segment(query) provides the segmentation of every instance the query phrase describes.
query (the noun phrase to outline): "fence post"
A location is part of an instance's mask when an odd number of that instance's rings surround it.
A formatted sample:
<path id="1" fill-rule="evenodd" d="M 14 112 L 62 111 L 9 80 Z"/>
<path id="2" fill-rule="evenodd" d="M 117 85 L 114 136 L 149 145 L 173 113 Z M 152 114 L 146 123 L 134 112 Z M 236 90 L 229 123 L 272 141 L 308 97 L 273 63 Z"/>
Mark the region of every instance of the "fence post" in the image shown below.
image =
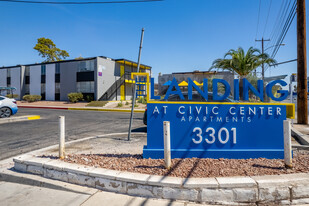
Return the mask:
<path id="1" fill-rule="evenodd" d="M 292 168 L 292 156 L 291 139 L 291 126 L 289 121 L 288 120 L 284 120 L 283 124 L 284 130 L 284 158 L 285 166 L 289 168 Z"/>
<path id="2" fill-rule="evenodd" d="M 171 165 L 171 151 L 170 147 L 171 149 L 170 142 L 170 123 L 169 121 L 165 121 L 163 122 L 164 136 L 164 153 L 165 167 L 166 169 L 170 169 Z"/>
<path id="3" fill-rule="evenodd" d="M 59 157 L 60 159 L 64 159 L 65 142 L 65 116 L 59 116 Z"/>

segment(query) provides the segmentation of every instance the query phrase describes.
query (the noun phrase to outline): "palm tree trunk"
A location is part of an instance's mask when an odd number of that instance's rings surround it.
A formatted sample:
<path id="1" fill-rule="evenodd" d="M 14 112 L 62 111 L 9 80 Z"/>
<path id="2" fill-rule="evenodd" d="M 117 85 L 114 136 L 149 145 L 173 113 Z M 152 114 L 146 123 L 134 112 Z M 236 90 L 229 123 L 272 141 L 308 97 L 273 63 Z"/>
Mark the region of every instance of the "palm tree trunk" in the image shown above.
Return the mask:
<path id="1" fill-rule="evenodd" d="M 243 100 L 243 80 L 244 76 L 239 76 L 239 99 L 242 100 Z"/>

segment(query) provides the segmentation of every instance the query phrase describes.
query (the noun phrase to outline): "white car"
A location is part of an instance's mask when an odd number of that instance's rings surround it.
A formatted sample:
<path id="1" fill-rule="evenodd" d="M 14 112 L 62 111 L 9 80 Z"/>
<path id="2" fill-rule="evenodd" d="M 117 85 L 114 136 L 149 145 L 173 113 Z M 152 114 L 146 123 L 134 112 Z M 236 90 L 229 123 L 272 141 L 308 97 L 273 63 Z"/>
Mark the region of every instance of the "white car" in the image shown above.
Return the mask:
<path id="1" fill-rule="evenodd" d="M 4 118 L 9 117 L 12 115 L 16 114 L 18 110 L 17 104 L 15 99 L 11 99 L 3 96 L 0 96 L 0 118 Z"/>

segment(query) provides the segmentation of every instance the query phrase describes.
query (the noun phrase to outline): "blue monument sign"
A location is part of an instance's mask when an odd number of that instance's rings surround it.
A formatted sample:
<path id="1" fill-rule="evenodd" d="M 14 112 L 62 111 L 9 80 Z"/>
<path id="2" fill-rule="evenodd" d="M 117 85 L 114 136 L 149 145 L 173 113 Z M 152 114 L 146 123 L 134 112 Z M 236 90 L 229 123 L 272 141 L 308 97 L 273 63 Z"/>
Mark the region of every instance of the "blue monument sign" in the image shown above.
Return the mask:
<path id="1" fill-rule="evenodd" d="M 277 84 L 283 87 L 287 85 L 283 80 L 276 80 L 268 83 L 265 88 L 262 80 L 258 80 L 256 88 L 245 79 L 242 80 L 242 91 L 240 91 L 240 82 L 236 78 L 233 83 L 234 88 L 232 92 L 229 83 L 222 79 L 213 79 L 211 96 L 212 100 L 217 102 L 209 102 L 209 96 L 207 79 L 203 79 L 202 88 L 196 85 L 192 80 L 188 78 L 188 89 L 187 96 L 183 94 L 175 78 L 169 82 L 167 91 L 164 98 L 165 101 L 160 101 L 160 97 L 154 95 L 154 80 L 151 78 L 151 91 L 147 88 L 147 143 L 144 147 L 143 152 L 143 158 L 164 158 L 164 145 L 163 122 L 170 121 L 171 153 L 172 158 L 186 158 L 190 157 L 209 158 L 258 158 L 262 157 L 267 158 L 284 158 L 284 149 L 283 122 L 287 117 L 293 119 L 294 117 L 294 104 L 268 103 L 263 103 L 264 99 L 264 94 L 275 101 L 283 101 L 288 95 L 288 90 L 278 90 L 279 97 L 273 95 L 273 87 Z M 250 90 L 262 103 L 258 103 L 240 102 L 249 100 L 249 94 Z M 205 101 L 199 102 L 192 102 L 194 89 Z M 169 95 L 178 96 L 181 101 L 177 102 L 169 102 Z M 226 91 L 222 94 L 218 94 L 218 84 L 223 84 Z M 224 102 L 231 93 L 233 93 L 235 102 Z M 145 75 L 145 73 L 135 73 L 132 75 Z M 147 85 L 149 85 L 149 78 L 147 75 Z M 156 99 L 159 101 L 149 101 L 150 99 Z M 151 98 L 148 95 L 150 92 Z"/>
<path id="2" fill-rule="evenodd" d="M 192 104 L 188 103 L 184 104 L 180 103 L 175 104 L 171 103 L 151 103 L 147 104 L 147 144 L 144 148 L 143 153 L 143 158 L 164 158 L 163 129 L 163 121 L 170 121 L 171 147 L 171 152 L 172 158 L 185 158 L 189 157 L 210 158 L 257 158 L 261 157 L 270 158 L 284 158 L 283 131 L 283 122 L 286 118 L 286 105 L 249 104 L 217 103 Z"/>

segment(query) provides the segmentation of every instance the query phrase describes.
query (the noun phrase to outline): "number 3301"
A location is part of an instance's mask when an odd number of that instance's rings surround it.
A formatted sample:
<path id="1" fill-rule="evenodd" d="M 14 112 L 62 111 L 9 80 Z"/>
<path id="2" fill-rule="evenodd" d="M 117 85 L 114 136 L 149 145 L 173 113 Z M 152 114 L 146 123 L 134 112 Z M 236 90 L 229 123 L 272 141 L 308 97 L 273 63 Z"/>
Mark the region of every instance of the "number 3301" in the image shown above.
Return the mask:
<path id="1" fill-rule="evenodd" d="M 209 133 L 206 138 L 205 136 L 205 140 L 208 144 L 212 144 L 215 143 L 216 139 L 216 135 L 220 143 L 225 144 L 229 141 L 230 135 L 230 131 L 226 128 L 223 127 L 219 129 L 220 130 L 216 133 L 215 129 L 211 127 L 208 127 L 205 132 L 208 133 Z M 197 127 L 196 126 L 193 130 L 193 133 L 195 133 L 195 137 L 192 138 L 192 140 L 195 144 L 199 144 L 203 141 L 202 130 L 201 128 Z M 236 128 L 231 128 L 232 138 L 233 144 L 236 144 Z M 222 134 L 224 133 L 225 135 Z"/>

